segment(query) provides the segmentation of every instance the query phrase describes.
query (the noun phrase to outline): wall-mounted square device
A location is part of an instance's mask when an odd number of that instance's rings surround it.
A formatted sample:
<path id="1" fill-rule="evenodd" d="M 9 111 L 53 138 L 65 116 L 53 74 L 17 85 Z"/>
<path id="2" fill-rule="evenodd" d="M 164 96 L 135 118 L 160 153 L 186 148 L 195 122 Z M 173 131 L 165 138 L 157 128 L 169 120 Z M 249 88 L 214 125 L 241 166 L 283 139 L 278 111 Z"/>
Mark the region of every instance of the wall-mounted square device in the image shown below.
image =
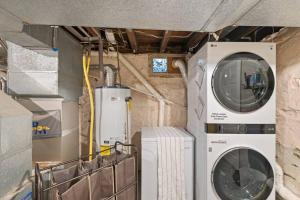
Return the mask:
<path id="1" fill-rule="evenodd" d="M 152 61 L 152 72 L 155 73 L 167 73 L 168 71 L 168 58 L 153 58 Z"/>
<path id="2" fill-rule="evenodd" d="M 149 65 L 151 72 L 150 74 L 156 76 L 161 76 L 165 77 L 165 76 L 169 77 L 174 75 L 175 77 L 179 75 L 180 75 L 180 70 L 175 66 L 173 66 L 173 60 L 180 59 L 185 59 L 185 55 L 181 54 L 150 54 L 149 57 Z"/>

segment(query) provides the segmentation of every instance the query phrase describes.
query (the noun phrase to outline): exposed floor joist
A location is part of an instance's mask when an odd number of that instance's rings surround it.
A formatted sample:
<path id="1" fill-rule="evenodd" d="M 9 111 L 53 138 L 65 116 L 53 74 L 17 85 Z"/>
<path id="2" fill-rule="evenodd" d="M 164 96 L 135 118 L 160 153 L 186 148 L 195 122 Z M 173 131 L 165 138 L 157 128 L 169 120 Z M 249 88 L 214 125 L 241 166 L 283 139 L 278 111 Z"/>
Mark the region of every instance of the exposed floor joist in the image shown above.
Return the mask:
<path id="1" fill-rule="evenodd" d="M 160 48 L 160 52 L 163 53 L 165 52 L 168 45 L 169 40 L 172 33 L 171 31 L 166 30 L 164 33 L 164 34 L 161 44 Z"/>
<path id="2" fill-rule="evenodd" d="M 185 48 L 188 52 L 191 49 L 195 48 L 202 40 L 202 39 L 207 35 L 201 32 L 195 32 L 188 41 Z"/>
<path id="3" fill-rule="evenodd" d="M 88 31 L 84 30 L 84 28 L 80 26 L 78 26 L 78 28 L 86 37 L 90 37 L 92 36 L 88 33 L 86 32 Z"/>
<path id="4" fill-rule="evenodd" d="M 219 36 L 218 40 L 220 41 L 224 41 L 222 40 L 224 39 L 233 31 L 237 28 L 239 27 L 236 26 L 231 26 L 227 27 L 223 28 L 225 29 L 220 30 L 219 34 L 218 34 Z"/>
<path id="5" fill-rule="evenodd" d="M 77 40 L 84 44 L 91 44 L 93 49 L 94 50 L 98 50 L 99 37 L 102 35 L 104 50 L 112 47 L 116 50 L 117 49 L 122 53 L 165 53 L 184 54 L 189 52 L 194 53 L 203 46 L 207 41 L 246 41 L 253 42 L 260 41 L 266 36 L 279 31 L 281 27 L 264 27 L 250 26 L 246 27 L 230 26 L 211 34 L 203 32 L 176 31 L 166 30 L 127 29 L 115 28 L 76 27 L 70 27 L 68 26 L 64 28 L 71 33 Z M 89 37 L 85 36 L 89 34 Z"/>
<path id="6" fill-rule="evenodd" d="M 138 50 L 138 44 L 136 39 L 135 32 L 131 29 L 126 29 L 127 36 L 129 40 L 130 45 L 133 51 L 133 53 L 136 53 Z"/>
<path id="7" fill-rule="evenodd" d="M 84 37 L 77 31 L 72 27 L 70 26 L 64 26 L 64 28 L 68 31 L 74 36 L 76 36 L 74 37 L 80 41 L 83 41 L 84 39 Z"/>
<path id="8" fill-rule="evenodd" d="M 241 40 L 245 37 L 248 36 L 257 30 L 260 27 L 254 26 L 250 26 L 248 27 L 239 27 L 238 29 L 234 29 L 230 34 L 228 34 L 227 38 L 231 41 L 237 41 Z"/>

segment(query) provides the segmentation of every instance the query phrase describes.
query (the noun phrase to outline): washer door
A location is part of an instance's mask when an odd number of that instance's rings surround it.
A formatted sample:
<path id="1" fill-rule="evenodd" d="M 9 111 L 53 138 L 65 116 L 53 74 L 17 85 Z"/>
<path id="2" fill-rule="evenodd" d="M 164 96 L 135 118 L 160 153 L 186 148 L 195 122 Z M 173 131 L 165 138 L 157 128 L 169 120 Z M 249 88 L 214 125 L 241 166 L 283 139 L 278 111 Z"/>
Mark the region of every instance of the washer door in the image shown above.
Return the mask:
<path id="1" fill-rule="evenodd" d="M 273 92 L 274 88 L 274 76 L 271 68 L 265 60 L 259 56 L 255 54 L 247 52 L 239 52 L 231 55 L 219 62 L 213 74 L 212 81 L 212 88 L 215 96 L 222 105 L 227 108 L 234 111 L 241 112 L 249 112 L 254 111 L 265 105 L 271 96 Z"/>
<path id="2" fill-rule="evenodd" d="M 222 155 L 220 159 L 216 163 L 212 172 L 212 183 L 215 191 L 221 200 L 266 200 L 270 194 L 272 190 L 274 183 L 274 177 L 273 170 L 270 164 L 266 158 L 257 151 L 245 148 L 237 148 L 229 151 Z"/>

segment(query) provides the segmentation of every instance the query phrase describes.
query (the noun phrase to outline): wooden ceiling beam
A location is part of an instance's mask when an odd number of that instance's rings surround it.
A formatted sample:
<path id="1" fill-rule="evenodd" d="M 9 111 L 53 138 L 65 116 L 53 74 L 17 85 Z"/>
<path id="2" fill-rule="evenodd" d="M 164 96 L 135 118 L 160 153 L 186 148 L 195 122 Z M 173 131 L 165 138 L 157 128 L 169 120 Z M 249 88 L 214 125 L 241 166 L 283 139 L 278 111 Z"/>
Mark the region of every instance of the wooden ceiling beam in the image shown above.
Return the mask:
<path id="1" fill-rule="evenodd" d="M 95 28 L 93 27 L 91 27 L 91 29 L 94 33 L 95 35 L 101 38 L 100 32 Z"/>
<path id="2" fill-rule="evenodd" d="M 136 53 L 138 49 L 138 44 L 136 38 L 136 36 L 134 30 L 130 29 L 126 29 L 127 36 L 131 47 L 133 51 L 133 53 Z"/>
<path id="3" fill-rule="evenodd" d="M 255 26 L 248 26 L 246 27 L 238 27 L 229 34 L 228 34 L 226 38 L 230 39 L 228 40 L 231 41 L 238 41 L 242 39 L 242 38 L 247 36 L 256 31 L 259 27 Z"/>
<path id="4" fill-rule="evenodd" d="M 195 32 L 195 34 L 194 32 L 188 41 L 185 47 L 185 50 L 189 51 L 189 49 L 196 47 L 204 38 L 206 35 L 205 33 L 197 32 Z"/>
<path id="5" fill-rule="evenodd" d="M 88 34 L 92 37 L 99 37 L 99 33 L 98 30 L 94 29 L 96 28 L 90 27 L 85 27 L 86 30 Z"/>
<path id="6" fill-rule="evenodd" d="M 83 40 L 84 42 L 84 37 L 74 28 L 70 26 L 65 26 L 63 27 L 78 39 L 78 40 L 82 42 Z"/>
<path id="7" fill-rule="evenodd" d="M 77 28 L 87 37 L 92 37 L 90 35 L 83 27 L 79 26 Z"/>
<path id="8" fill-rule="evenodd" d="M 168 45 L 169 40 L 172 33 L 171 31 L 166 30 L 164 33 L 163 39 L 162 39 L 160 47 L 160 53 L 164 53 L 165 52 Z"/>
<path id="9" fill-rule="evenodd" d="M 218 41 L 222 41 L 227 39 L 225 38 L 238 27 L 236 26 L 229 26 L 227 27 L 226 27 L 221 30 L 219 34 L 219 38 Z"/>
<path id="10" fill-rule="evenodd" d="M 283 27 L 260 27 L 260 28 L 256 30 L 257 31 L 253 33 L 253 41 L 260 41 L 267 36 L 277 32 L 281 30 L 280 29 Z"/>

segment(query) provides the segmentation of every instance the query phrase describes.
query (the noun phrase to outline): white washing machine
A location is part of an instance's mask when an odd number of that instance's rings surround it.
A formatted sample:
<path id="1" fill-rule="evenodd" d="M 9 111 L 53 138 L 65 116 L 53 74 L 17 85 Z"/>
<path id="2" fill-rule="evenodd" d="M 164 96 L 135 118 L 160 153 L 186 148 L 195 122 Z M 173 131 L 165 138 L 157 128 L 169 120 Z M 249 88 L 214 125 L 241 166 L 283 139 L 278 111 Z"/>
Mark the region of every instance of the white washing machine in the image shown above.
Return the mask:
<path id="1" fill-rule="evenodd" d="M 276 47 L 274 43 L 216 42 L 209 42 L 188 61 L 188 85 L 189 117 L 210 124 L 275 124 L 275 105 L 276 107 L 275 97 L 276 83 L 275 85 L 276 73 Z"/>
<path id="2" fill-rule="evenodd" d="M 275 158 L 275 144 L 276 104 L 275 100 L 276 92 L 276 46 L 272 43 L 235 43 L 227 42 L 221 43 L 209 42 L 188 61 L 188 119 L 187 128 L 196 138 L 195 152 L 196 200 L 275 200 L 274 174 Z"/>
<path id="3" fill-rule="evenodd" d="M 196 159 L 200 170 L 198 170 L 196 182 L 197 200 L 240 200 L 244 199 L 251 200 L 275 200 L 275 186 L 274 182 L 275 172 L 275 134 L 257 134 L 253 135 L 249 134 L 201 134 L 202 139 L 196 137 L 196 141 L 201 143 L 200 146 L 204 151 L 200 151 L 200 159 Z"/>

